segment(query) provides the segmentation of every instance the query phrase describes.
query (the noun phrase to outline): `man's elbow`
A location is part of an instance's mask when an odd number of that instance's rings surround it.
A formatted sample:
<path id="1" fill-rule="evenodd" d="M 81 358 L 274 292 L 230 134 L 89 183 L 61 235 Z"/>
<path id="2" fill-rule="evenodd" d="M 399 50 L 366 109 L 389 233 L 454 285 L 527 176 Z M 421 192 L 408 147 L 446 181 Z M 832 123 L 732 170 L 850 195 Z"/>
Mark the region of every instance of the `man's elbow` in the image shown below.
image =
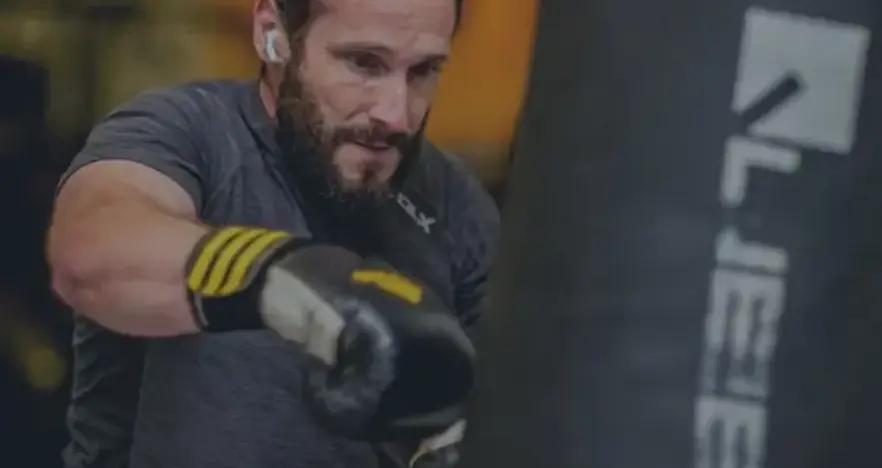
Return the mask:
<path id="1" fill-rule="evenodd" d="M 53 226 L 49 231 L 47 250 L 47 258 L 51 273 L 51 286 L 54 293 L 67 304 L 77 310 L 89 310 L 88 304 L 93 302 L 96 280 L 100 272 L 96 263 L 97 254 L 94 250 L 94 242 Z"/>

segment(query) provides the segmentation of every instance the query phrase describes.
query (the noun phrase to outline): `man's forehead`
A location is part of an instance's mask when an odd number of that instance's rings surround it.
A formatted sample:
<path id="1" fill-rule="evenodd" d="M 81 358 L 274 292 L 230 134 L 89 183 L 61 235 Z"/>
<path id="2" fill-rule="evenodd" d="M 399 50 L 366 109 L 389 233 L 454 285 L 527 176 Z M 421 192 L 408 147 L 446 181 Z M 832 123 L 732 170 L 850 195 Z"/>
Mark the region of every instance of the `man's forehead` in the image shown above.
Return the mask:
<path id="1" fill-rule="evenodd" d="M 326 16 L 333 21 L 339 21 L 340 30 L 335 35 L 335 41 L 375 42 L 379 45 L 394 49 L 409 49 L 415 52 L 436 53 L 446 51 L 455 23 L 455 11 L 454 0 L 323 0 Z"/>

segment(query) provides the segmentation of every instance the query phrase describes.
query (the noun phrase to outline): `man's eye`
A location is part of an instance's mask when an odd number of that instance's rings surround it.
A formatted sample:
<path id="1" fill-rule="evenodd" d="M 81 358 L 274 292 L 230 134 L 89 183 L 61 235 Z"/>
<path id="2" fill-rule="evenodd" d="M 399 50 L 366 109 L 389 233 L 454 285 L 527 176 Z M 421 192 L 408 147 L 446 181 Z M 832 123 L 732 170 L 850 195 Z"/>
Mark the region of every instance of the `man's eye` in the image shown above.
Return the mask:
<path id="1" fill-rule="evenodd" d="M 383 61 L 375 55 L 369 54 L 353 54 L 347 57 L 347 61 L 361 72 L 373 76 L 381 74 L 385 69 L 385 65 Z"/>
<path id="2" fill-rule="evenodd" d="M 431 62 L 425 63 L 413 67 L 410 71 L 411 76 L 417 78 L 424 78 L 429 77 L 440 74 L 442 70 L 443 64 L 436 62 Z"/>

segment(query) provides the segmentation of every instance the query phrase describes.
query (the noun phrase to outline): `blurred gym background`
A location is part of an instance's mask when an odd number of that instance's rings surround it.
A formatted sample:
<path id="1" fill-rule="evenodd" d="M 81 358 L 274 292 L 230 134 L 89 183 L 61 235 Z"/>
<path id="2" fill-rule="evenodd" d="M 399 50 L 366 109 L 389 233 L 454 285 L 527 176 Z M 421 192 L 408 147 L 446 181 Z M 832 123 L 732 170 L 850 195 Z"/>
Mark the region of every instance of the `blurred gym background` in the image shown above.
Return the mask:
<path id="1" fill-rule="evenodd" d="M 65 443 L 64 412 L 68 395 L 69 339 L 70 313 L 51 296 L 43 253 L 43 244 L 56 178 L 79 148 L 93 123 L 115 106 L 148 88 L 208 77 L 251 78 L 258 68 L 251 44 L 251 0 L 0 0 L 0 261 L 0 417 L 0 468 L 59 468 L 59 451 Z M 510 143 L 522 98 L 530 56 L 537 0 L 467 0 L 462 32 L 455 39 L 453 59 L 446 71 L 428 133 L 433 141 L 465 157 L 495 195 L 503 192 Z"/>

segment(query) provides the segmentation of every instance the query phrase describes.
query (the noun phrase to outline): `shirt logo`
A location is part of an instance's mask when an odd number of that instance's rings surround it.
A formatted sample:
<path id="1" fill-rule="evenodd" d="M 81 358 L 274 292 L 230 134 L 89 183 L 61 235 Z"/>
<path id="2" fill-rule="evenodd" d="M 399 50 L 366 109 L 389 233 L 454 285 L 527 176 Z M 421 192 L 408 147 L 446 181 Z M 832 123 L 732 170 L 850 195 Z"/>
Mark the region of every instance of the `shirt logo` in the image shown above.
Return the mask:
<path id="1" fill-rule="evenodd" d="M 437 219 L 433 216 L 428 215 L 425 211 L 420 209 L 412 200 L 400 191 L 396 196 L 396 202 L 421 229 L 427 234 L 432 234 L 433 226 L 437 223 Z"/>

